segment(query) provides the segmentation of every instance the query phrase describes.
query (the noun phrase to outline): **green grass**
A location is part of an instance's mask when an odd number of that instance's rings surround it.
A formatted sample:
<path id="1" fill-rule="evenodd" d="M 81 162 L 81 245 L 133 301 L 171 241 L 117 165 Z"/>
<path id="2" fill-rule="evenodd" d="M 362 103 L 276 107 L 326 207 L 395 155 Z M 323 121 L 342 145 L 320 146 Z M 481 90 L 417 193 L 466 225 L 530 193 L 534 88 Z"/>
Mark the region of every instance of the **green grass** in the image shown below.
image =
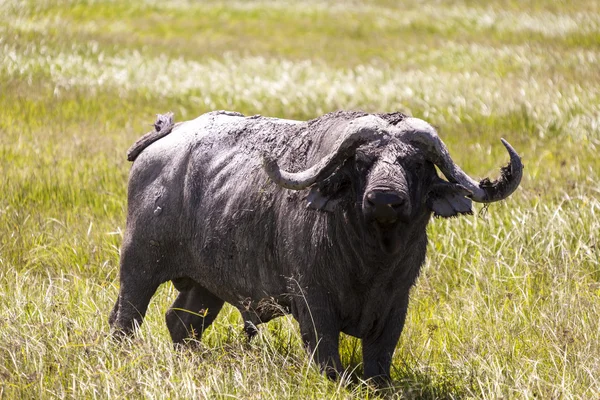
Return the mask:
<path id="1" fill-rule="evenodd" d="M 346 3 L 332 1 L 275 2 L 39 1 L 22 2 L 0 1 L 0 176 L 0 398 L 413 398 L 597 398 L 600 394 L 600 180 L 600 21 L 597 2 L 589 0 L 564 2 L 530 1 L 397 2 L 388 0 Z M 137 336 L 121 344 L 110 340 L 107 316 L 117 296 L 119 248 L 125 223 L 127 173 L 126 150 L 152 124 L 155 113 L 172 110 L 181 121 L 214 109 L 232 109 L 246 113 L 305 119 L 340 108 L 360 108 L 370 111 L 405 110 L 436 125 L 457 162 L 473 176 L 494 175 L 507 158 L 498 138 L 505 137 L 522 154 L 526 168 L 521 188 L 507 201 L 478 209 L 473 217 L 431 221 L 428 260 L 413 292 L 406 326 L 395 354 L 392 375 L 396 389 L 381 393 L 360 381 L 360 341 L 342 336 L 342 360 L 350 366 L 348 376 L 334 383 L 321 376 L 301 346 L 296 322 L 284 317 L 263 327 L 257 341 L 246 343 L 237 311 L 227 306 L 195 351 L 174 351 L 162 316 L 176 294 L 171 284 L 164 285 L 152 302 L 144 325 Z"/>

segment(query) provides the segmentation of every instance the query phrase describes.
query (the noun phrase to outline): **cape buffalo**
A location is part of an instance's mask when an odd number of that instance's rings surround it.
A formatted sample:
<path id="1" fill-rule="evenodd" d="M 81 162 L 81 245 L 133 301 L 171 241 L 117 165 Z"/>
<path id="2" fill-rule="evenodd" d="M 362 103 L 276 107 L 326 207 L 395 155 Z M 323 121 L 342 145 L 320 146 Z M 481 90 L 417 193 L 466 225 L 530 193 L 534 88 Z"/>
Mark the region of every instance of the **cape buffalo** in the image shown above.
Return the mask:
<path id="1" fill-rule="evenodd" d="M 425 259 L 427 242 L 426 227 L 431 216 L 448 217 L 471 213 L 472 201 L 487 203 L 505 199 L 519 186 L 523 167 L 518 153 L 502 139 L 511 159 L 497 181 L 474 181 L 453 162 L 446 147 L 430 123 L 398 113 L 378 114 L 341 110 L 306 122 L 256 116 L 248 117 L 236 112 L 216 111 L 174 126 L 171 114 L 159 116 L 154 130 L 142 138 L 129 150 L 129 160 L 134 161 L 129 177 L 127 222 L 120 259 L 120 293 L 109 320 L 114 332 L 128 334 L 141 323 L 151 298 L 160 284 L 171 280 L 179 294 L 166 316 L 166 323 L 175 344 L 199 337 L 214 320 L 226 301 L 242 311 L 248 335 L 255 332 L 254 324 L 265 322 L 284 313 L 291 313 L 299 323 L 302 339 L 330 378 L 342 371 L 338 345 L 340 331 L 362 339 L 364 378 L 389 379 L 391 360 L 405 321 L 410 290 Z M 436 166 L 446 178 L 438 177 Z"/>

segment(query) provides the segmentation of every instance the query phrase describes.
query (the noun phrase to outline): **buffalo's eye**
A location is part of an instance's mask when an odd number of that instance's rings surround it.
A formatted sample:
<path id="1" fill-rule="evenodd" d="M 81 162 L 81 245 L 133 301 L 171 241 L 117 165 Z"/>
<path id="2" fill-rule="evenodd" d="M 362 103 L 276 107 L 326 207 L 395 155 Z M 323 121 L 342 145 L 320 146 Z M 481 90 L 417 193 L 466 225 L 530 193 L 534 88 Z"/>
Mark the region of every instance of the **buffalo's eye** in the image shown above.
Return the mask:
<path id="1" fill-rule="evenodd" d="M 406 160 L 406 159 L 402 157 L 398 157 L 396 160 L 397 163 L 405 167 L 406 170 L 410 171 L 416 176 L 420 176 L 423 170 L 424 166 L 422 162 Z"/>
<path id="2" fill-rule="evenodd" d="M 365 154 L 360 154 L 359 152 L 356 156 L 356 160 L 355 165 L 356 165 L 356 169 L 361 172 L 365 172 L 369 170 L 373 164 L 374 163 L 374 159 Z"/>

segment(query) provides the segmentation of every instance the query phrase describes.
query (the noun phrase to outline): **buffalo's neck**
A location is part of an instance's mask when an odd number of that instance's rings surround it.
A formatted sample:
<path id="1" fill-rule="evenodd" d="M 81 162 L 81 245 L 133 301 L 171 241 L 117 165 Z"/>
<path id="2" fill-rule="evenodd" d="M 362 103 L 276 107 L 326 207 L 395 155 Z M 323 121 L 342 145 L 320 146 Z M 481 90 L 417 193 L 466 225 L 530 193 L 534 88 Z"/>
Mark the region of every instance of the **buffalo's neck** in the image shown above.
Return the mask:
<path id="1" fill-rule="evenodd" d="M 331 295 L 330 304 L 337 309 L 341 331 L 350 335 L 361 338 L 375 334 L 383 329 L 383 324 L 390 319 L 397 320 L 399 315 L 404 316 L 408 292 L 415 281 L 425 257 L 427 242 L 426 221 L 415 221 L 407 237 L 404 248 L 393 254 L 385 254 L 367 229 L 363 226 L 359 217 L 351 212 L 339 210 L 323 219 L 328 229 L 319 229 L 323 236 L 312 243 L 318 243 L 314 251 L 319 255 L 319 259 L 313 259 L 314 265 L 308 266 L 310 270 L 304 277 L 310 279 L 305 282 L 307 287 L 319 287 Z"/>
<path id="2" fill-rule="evenodd" d="M 393 236 L 396 243 L 395 247 L 391 249 L 385 249 L 382 245 L 381 230 L 365 222 L 359 212 L 354 209 L 347 209 L 335 214 L 329 222 L 336 227 L 332 230 L 335 234 L 340 250 L 345 252 L 345 259 L 348 272 L 369 282 L 376 275 L 402 276 L 406 269 L 412 269 L 415 265 L 419 268 L 424 259 L 427 241 L 426 228 L 430 215 L 423 215 L 407 224 L 389 229 L 391 231 L 383 234 Z"/>
<path id="3" fill-rule="evenodd" d="M 372 232 L 363 225 L 359 217 L 348 211 L 333 214 L 329 220 L 330 229 L 328 231 L 335 246 L 329 246 L 328 250 L 331 254 L 331 259 L 340 261 L 336 266 L 322 265 L 315 271 L 324 271 L 319 277 L 319 284 L 327 286 L 330 291 L 340 297 L 336 301 L 342 323 L 344 332 L 361 338 L 367 330 L 372 329 L 377 320 L 386 320 L 386 316 L 398 311 L 403 300 L 399 295 L 407 293 L 415 281 L 425 257 L 427 242 L 426 227 L 428 216 L 423 217 L 424 221 L 415 221 L 409 232 L 405 235 L 403 248 L 393 254 L 384 253 Z M 335 274 L 329 273 L 332 269 L 336 270 Z"/>
<path id="4" fill-rule="evenodd" d="M 351 292 L 363 292 L 369 286 L 382 281 L 395 283 L 401 281 L 412 283 L 412 277 L 424 261 L 427 240 L 426 229 L 428 215 L 406 226 L 399 239 L 399 247 L 393 252 L 384 251 L 374 229 L 367 226 L 358 212 L 343 206 L 332 212 L 327 212 L 307 209 L 299 199 L 294 198 L 290 202 L 287 196 L 277 196 L 275 203 L 281 205 L 280 215 L 286 217 L 277 238 L 295 238 L 291 240 L 283 241 L 277 246 L 282 263 L 293 265 L 288 272 L 304 271 L 301 275 L 315 283 L 335 288 L 336 293 L 341 285 Z M 297 245 L 304 242 L 304 246 Z"/>

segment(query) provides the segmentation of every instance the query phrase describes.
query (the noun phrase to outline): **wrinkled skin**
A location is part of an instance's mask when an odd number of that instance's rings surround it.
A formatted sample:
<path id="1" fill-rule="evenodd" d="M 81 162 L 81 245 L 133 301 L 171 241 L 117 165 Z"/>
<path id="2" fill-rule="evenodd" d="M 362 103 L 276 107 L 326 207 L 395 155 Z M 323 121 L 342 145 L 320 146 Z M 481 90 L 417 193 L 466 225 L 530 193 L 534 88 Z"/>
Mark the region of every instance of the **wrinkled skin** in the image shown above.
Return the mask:
<path id="1" fill-rule="evenodd" d="M 330 176 L 303 190 L 288 190 L 273 183 L 263 169 L 261 155 L 276 154 L 281 165 L 291 172 L 306 169 L 328 155 L 348 124 L 365 113 L 337 112 L 307 123 L 260 117 L 244 117 L 236 113 L 213 112 L 177 126 L 170 134 L 147 147 L 134 162 L 129 179 L 127 228 L 122 246 L 119 296 L 109 320 L 115 332 L 128 334 L 141 323 L 151 298 L 160 284 L 171 280 L 180 293 L 165 317 L 173 342 L 183 343 L 189 338 L 199 339 L 226 301 L 241 310 L 247 334 L 256 334 L 256 325 L 290 312 L 299 323 L 303 341 L 330 378 L 343 371 L 337 342 L 341 332 L 363 339 L 364 376 L 384 383 L 389 377 L 392 356 L 405 322 L 410 291 L 425 258 L 427 241 L 426 226 L 433 212 L 446 217 L 471 212 L 471 203 L 461 186 L 447 182 L 437 176 L 434 165 L 416 148 L 393 137 L 360 145 Z M 401 113 L 380 116 L 387 127 L 404 118 Z"/>

